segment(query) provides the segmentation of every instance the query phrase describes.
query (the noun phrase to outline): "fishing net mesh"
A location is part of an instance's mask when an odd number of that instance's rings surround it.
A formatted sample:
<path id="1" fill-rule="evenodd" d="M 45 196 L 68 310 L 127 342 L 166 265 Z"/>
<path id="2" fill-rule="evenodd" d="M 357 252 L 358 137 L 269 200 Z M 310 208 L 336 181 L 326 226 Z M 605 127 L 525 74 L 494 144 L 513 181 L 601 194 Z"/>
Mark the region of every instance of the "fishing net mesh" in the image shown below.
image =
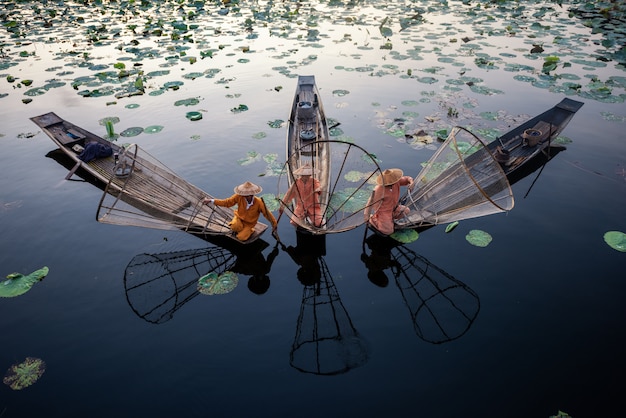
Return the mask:
<path id="1" fill-rule="evenodd" d="M 464 128 L 455 127 L 446 140 L 415 179 L 413 188 L 403 200 L 410 210 L 407 216 L 397 221 L 398 225 L 408 227 L 429 224 L 437 224 L 487 215 L 512 209 L 514 201 L 512 191 L 506 175 L 492 154 L 478 137 Z"/>
<path id="2" fill-rule="evenodd" d="M 178 251 L 155 254 L 140 254 L 135 256 L 127 266 L 124 275 L 124 285 L 128 303 L 137 315 L 148 322 L 159 324 L 168 321 L 179 308 L 199 294 L 197 287 L 199 278 L 210 272 L 220 274 L 228 270 L 235 261 L 235 257 L 231 252 L 219 247 Z"/>
<path id="3" fill-rule="evenodd" d="M 434 344 L 444 343 L 457 339 L 467 332 L 478 315 L 480 308 L 479 296 L 468 286 L 434 265 L 403 245 L 390 250 L 400 266 L 395 277 L 396 284 L 401 293 L 405 304 L 410 312 L 415 331 L 419 338 Z"/>
<path id="4" fill-rule="evenodd" d="M 228 223 L 232 218 L 232 210 L 202 204 L 203 198 L 212 196 L 182 179 L 171 170 L 144 150 L 134 144 L 126 147 L 114 169 L 115 174 L 108 183 L 99 205 L 97 216 L 98 221 L 111 224 L 136 226 L 160 229 L 181 229 L 194 233 L 219 234 L 229 231 Z"/>
<path id="5" fill-rule="evenodd" d="M 365 221 L 363 213 L 375 184 L 375 180 L 381 171 L 374 156 L 355 144 L 342 141 L 311 141 L 289 157 L 279 178 L 277 196 L 286 214 L 290 217 L 291 223 L 307 230 L 314 234 L 338 233 L 350 230 L 362 225 Z M 294 172 L 305 164 L 311 166 L 314 173 L 312 177 L 320 182 L 320 194 L 312 193 L 312 189 L 301 186 L 294 186 L 298 177 Z M 287 194 L 293 185 L 293 191 Z"/>
<path id="6" fill-rule="evenodd" d="M 334 375 L 344 373 L 354 368 L 361 366 L 369 360 L 369 349 L 366 342 L 359 334 L 352 322 L 341 300 L 323 259 L 320 257 L 322 275 L 318 282 L 304 287 L 300 312 L 298 319 L 296 333 L 290 354 L 290 365 L 301 372 L 322 375 Z"/>

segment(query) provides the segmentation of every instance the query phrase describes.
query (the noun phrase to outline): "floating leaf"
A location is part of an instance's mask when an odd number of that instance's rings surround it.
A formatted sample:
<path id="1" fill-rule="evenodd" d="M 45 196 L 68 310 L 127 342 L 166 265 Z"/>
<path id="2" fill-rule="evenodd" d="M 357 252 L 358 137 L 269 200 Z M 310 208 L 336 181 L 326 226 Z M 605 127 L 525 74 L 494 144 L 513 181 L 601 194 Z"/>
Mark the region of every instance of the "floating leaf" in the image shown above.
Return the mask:
<path id="1" fill-rule="evenodd" d="M 42 268 L 33 272 L 26 276 L 19 273 L 12 273 L 6 276 L 7 280 L 0 282 L 0 297 L 13 297 L 21 295 L 29 291 L 34 284 L 45 278 L 49 271 L 48 267 L 42 267 Z"/>
<path id="2" fill-rule="evenodd" d="M 390 237 L 399 242 L 404 243 L 410 243 L 416 241 L 419 237 L 418 232 L 413 229 L 400 229 L 402 230 L 397 230 L 390 234 Z"/>
<path id="3" fill-rule="evenodd" d="M 268 121 L 268 125 L 273 128 L 281 128 L 285 120 L 277 119 L 273 121 Z"/>
<path id="4" fill-rule="evenodd" d="M 280 201 L 275 195 L 270 193 L 266 193 L 258 197 L 262 198 L 268 210 L 273 212 L 274 211 L 278 210 L 280 206 Z"/>
<path id="5" fill-rule="evenodd" d="M 4 383 L 14 390 L 20 390 L 34 384 L 43 374 L 45 372 L 46 366 L 44 361 L 38 358 L 31 357 L 27 357 L 24 362 L 12 365 L 6 373 L 3 379 Z"/>
<path id="6" fill-rule="evenodd" d="M 202 119 L 203 117 L 202 113 L 197 111 L 191 111 L 186 113 L 186 118 L 192 121 L 197 121 Z"/>
<path id="7" fill-rule="evenodd" d="M 144 130 L 145 133 L 151 134 L 161 132 L 164 127 L 159 125 L 153 125 L 146 127 Z"/>
<path id="8" fill-rule="evenodd" d="M 255 139 L 262 139 L 267 137 L 267 135 L 266 133 L 261 131 L 254 134 L 251 136 Z"/>
<path id="9" fill-rule="evenodd" d="M 622 252 L 626 252 L 626 234 L 622 232 L 616 231 L 609 231 L 604 234 L 604 241 L 612 248 L 618 251 Z"/>
<path id="10" fill-rule="evenodd" d="M 183 106 L 181 105 L 188 106 L 193 106 L 199 104 L 199 99 L 197 98 L 187 98 L 189 99 L 184 99 L 176 101 L 174 104 L 176 106 Z"/>
<path id="11" fill-rule="evenodd" d="M 120 133 L 120 136 L 125 137 L 133 137 L 137 136 L 143 132 L 145 130 L 141 127 L 131 127 L 126 129 Z"/>
<path id="12" fill-rule="evenodd" d="M 248 106 L 244 104 L 240 104 L 239 106 L 231 109 L 231 112 L 236 113 L 240 113 L 248 110 Z"/>
<path id="13" fill-rule="evenodd" d="M 230 293 L 238 284 L 238 276 L 233 272 L 227 271 L 219 275 L 217 273 L 213 272 L 201 277 L 198 281 L 197 289 L 201 294 L 208 295 L 216 295 Z"/>
<path id="14" fill-rule="evenodd" d="M 454 221 L 446 226 L 445 231 L 447 233 L 449 233 L 453 231 L 459 224 L 459 222 L 458 221 Z"/>
<path id="15" fill-rule="evenodd" d="M 471 230 L 465 237 L 467 241 L 471 244 L 475 246 L 482 247 L 486 247 L 492 240 L 491 235 L 484 231 L 480 230 Z"/>
<path id="16" fill-rule="evenodd" d="M 249 151 L 246 158 L 240 159 L 237 161 L 239 165 L 245 166 L 250 164 L 260 159 L 260 155 L 257 152 L 253 151 Z"/>

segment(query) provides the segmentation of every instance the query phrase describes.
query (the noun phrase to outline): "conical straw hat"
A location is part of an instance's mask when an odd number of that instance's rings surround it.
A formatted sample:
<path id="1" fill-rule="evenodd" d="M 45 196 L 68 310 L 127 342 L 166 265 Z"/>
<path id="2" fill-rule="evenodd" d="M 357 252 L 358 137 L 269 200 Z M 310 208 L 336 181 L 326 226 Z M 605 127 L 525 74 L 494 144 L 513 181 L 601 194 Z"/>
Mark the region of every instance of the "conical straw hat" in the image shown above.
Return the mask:
<path id="1" fill-rule="evenodd" d="M 242 196 L 248 196 L 257 194 L 261 192 L 263 188 L 248 181 L 244 183 L 235 187 L 234 190 L 235 193 Z"/>
<path id="2" fill-rule="evenodd" d="M 396 168 L 391 169 L 386 169 L 382 174 L 378 176 L 376 180 L 377 184 L 383 184 L 384 186 L 388 186 L 394 184 L 400 180 L 403 175 L 403 170 Z"/>
<path id="3" fill-rule="evenodd" d="M 319 174 L 319 170 L 317 169 L 313 169 L 310 165 L 309 163 L 306 163 L 300 167 L 293 172 L 294 175 L 306 175 Z"/>

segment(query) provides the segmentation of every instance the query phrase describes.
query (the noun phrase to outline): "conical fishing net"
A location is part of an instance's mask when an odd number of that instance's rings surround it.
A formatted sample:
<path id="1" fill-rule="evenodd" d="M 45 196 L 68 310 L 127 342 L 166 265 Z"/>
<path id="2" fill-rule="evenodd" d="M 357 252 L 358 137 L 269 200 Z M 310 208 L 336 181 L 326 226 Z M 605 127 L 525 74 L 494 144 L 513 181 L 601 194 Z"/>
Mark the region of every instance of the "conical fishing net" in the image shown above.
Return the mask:
<path id="1" fill-rule="evenodd" d="M 225 273 L 236 262 L 236 257 L 229 251 L 219 247 L 206 248 L 153 254 L 140 254 L 134 257 L 127 266 L 124 273 L 124 284 L 127 300 L 133 311 L 141 318 L 149 322 L 159 324 L 167 321 L 172 318 L 174 313 L 186 303 L 199 294 L 198 285 L 199 279 L 210 273 L 218 275 Z"/>
<path id="2" fill-rule="evenodd" d="M 415 227 L 425 225 L 432 225 L 487 215 L 512 209 L 514 202 L 512 191 L 506 176 L 500 165 L 482 141 L 472 133 L 462 127 L 455 127 L 446 140 L 415 179 L 413 188 L 402 201 L 410 210 L 409 215 L 395 222 L 401 227 Z"/>
<path id="3" fill-rule="evenodd" d="M 376 178 L 381 172 L 374 156 L 355 144 L 342 141 L 314 141 L 308 143 L 291 155 L 285 165 L 278 184 L 278 197 L 285 212 L 290 218 L 291 223 L 315 234 L 338 233 L 358 227 L 365 222 L 363 212 L 374 187 Z M 300 167 L 308 167 L 312 175 L 306 181 L 308 185 L 297 180 L 303 177 L 298 174 Z M 313 182 L 319 182 L 319 187 L 312 187 Z"/>
<path id="4" fill-rule="evenodd" d="M 184 180 L 144 150 L 134 144 L 127 147 L 120 156 L 113 175 L 108 183 L 99 205 L 97 215 L 98 221 L 111 224 L 136 226 L 160 229 L 179 229 L 198 234 L 217 235 L 231 232 L 228 224 L 233 216 L 233 210 L 212 205 L 203 205 L 202 200 L 211 195 Z"/>
<path id="5" fill-rule="evenodd" d="M 333 375 L 345 373 L 354 368 L 364 365 L 369 359 L 369 349 L 367 343 L 360 335 L 354 326 L 340 298 L 333 280 L 322 257 L 319 258 L 321 276 L 317 282 L 304 287 L 300 312 L 298 319 L 296 333 L 290 354 L 290 362 L 291 366 L 302 372 L 320 375 Z"/>

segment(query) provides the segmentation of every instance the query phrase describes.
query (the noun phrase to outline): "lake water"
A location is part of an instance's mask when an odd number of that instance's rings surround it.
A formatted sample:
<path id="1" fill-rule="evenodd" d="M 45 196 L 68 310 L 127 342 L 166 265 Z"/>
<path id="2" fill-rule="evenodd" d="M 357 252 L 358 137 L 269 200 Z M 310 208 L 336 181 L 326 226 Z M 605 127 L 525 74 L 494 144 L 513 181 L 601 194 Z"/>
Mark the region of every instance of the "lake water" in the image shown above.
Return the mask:
<path id="1" fill-rule="evenodd" d="M 603 242 L 606 231 L 625 231 L 626 179 L 624 37 L 624 6 L 615 6 L 607 19 L 590 7 L 608 7 L 604 2 L 497 2 L 437 1 L 291 2 L 2 2 L 3 27 L 0 31 L 0 163 L 4 170 L 0 180 L 0 264 L 4 276 L 49 267 L 49 275 L 22 296 L 0 299 L 1 372 L 31 356 L 45 361 L 46 371 L 36 383 L 19 391 L 0 384 L 0 417 L 272 416 L 549 417 L 563 411 L 576 418 L 614 416 L 622 411 L 626 311 L 624 304 L 626 256 Z M 307 265 L 322 275 L 318 285 L 309 285 L 307 272 L 267 233 L 253 251 L 243 252 L 182 233 L 100 224 L 94 218 L 102 190 L 79 176 L 63 180 L 69 170 L 51 142 L 28 118 L 52 111 L 94 133 L 106 135 L 103 118 L 118 118 L 115 133 L 140 126 L 145 132 L 117 141 L 137 143 L 188 181 L 219 197 L 229 197 L 234 186 L 249 179 L 274 194 L 278 181 L 275 165 L 284 163 L 286 126 L 298 74 L 315 76 L 328 117 L 340 123 L 335 138 L 354 142 L 376 156 L 382 167 L 399 167 L 414 177 L 439 144 L 413 144 L 404 137 L 422 130 L 432 136 L 455 125 L 470 126 L 490 139 L 568 97 L 585 103 L 562 134 L 568 149 L 512 186 L 516 203 L 511 212 L 464 221 L 450 234 L 441 225 L 421 233 L 417 241 L 391 250 L 397 265 L 368 277 L 367 261 L 376 245 L 364 243 L 364 226 L 313 244 L 298 238 L 291 224 L 282 218 L 278 230 L 283 245 L 311 254 L 322 245 L 326 254 Z M 238 269 L 239 285 L 228 294 L 208 296 L 195 291 L 197 278 L 215 268 Z M 472 246 L 464 237 L 472 230 L 487 231 L 494 239 L 487 247 Z M 248 281 L 256 271 L 269 277 L 270 282 Z M 134 96 L 137 77 L 142 77 L 144 94 Z M 200 122 L 184 117 L 190 110 L 203 113 Z"/>

